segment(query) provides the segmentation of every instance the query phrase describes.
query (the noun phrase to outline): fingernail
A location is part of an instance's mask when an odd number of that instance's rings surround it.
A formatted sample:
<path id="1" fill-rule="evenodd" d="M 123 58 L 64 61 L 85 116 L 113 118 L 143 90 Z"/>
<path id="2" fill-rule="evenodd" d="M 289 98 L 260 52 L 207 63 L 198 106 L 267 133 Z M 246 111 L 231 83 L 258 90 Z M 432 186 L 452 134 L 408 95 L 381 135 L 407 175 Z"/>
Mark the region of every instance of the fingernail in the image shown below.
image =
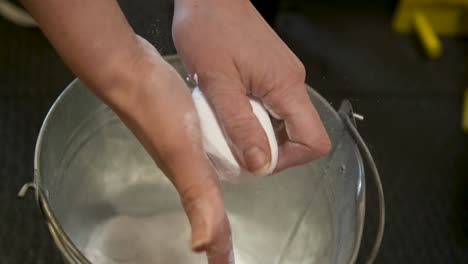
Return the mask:
<path id="1" fill-rule="evenodd" d="M 191 219 L 192 235 L 192 239 L 191 246 L 193 251 L 198 252 L 205 250 L 206 245 L 208 244 L 207 233 L 205 222 L 202 216 L 200 215 L 196 215 Z"/>
<path id="2" fill-rule="evenodd" d="M 248 170 L 253 173 L 257 175 L 264 173 L 268 169 L 269 165 L 269 161 L 267 157 L 263 151 L 260 148 L 256 147 L 252 147 L 250 148 L 244 152 L 244 157 L 246 164 Z"/>
<path id="3" fill-rule="evenodd" d="M 192 250 L 195 252 L 200 252 L 206 250 L 206 247 L 208 243 L 206 240 L 193 240 L 192 243 Z"/>

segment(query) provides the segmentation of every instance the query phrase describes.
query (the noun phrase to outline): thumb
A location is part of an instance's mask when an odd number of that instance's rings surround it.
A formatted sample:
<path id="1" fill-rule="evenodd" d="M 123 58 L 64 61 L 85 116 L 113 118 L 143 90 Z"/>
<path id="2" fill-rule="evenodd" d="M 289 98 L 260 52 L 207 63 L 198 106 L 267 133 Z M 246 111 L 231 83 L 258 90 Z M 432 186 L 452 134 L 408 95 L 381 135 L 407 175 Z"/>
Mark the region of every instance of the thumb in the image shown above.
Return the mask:
<path id="1" fill-rule="evenodd" d="M 271 152 L 266 133 L 253 111 L 244 87 L 241 82 L 229 81 L 210 80 L 210 83 L 201 83 L 201 88 L 212 107 L 227 139 L 228 143 L 233 154 L 241 166 L 251 172 L 258 175 L 264 174 L 269 168 L 272 159 Z"/>
<path id="2" fill-rule="evenodd" d="M 209 264 L 230 264 L 233 258 L 232 253 L 232 246 L 230 226 L 224 208 L 223 199 L 217 175 L 206 157 L 197 153 L 183 154 L 179 152 L 178 157 L 165 162 L 170 172 L 170 177 L 180 196 L 182 204 L 187 215 L 192 229 L 192 237 L 191 246 L 193 251 L 198 252 L 206 251 Z"/>
<path id="3" fill-rule="evenodd" d="M 310 101 L 304 82 L 288 87 L 282 87 L 275 89 L 262 99 L 265 104 L 271 112 L 280 119 L 284 121 L 285 130 L 287 139 L 280 143 L 278 157 L 278 164 L 276 168 L 277 171 L 293 166 L 300 165 L 323 156 L 329 152 L 331 147 L 330 139 L 317 111 Z"/>

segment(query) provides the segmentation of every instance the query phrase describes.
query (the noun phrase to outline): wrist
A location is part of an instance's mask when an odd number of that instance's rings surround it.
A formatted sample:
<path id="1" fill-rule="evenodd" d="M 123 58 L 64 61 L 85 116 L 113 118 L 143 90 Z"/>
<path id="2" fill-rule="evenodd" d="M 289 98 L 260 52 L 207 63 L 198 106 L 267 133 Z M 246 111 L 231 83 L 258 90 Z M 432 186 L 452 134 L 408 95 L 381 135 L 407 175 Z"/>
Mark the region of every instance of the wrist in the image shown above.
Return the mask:
<path id="1" fill-rule="evenodd" d="M 128 104 L 128 99 L 132 97 L 142 87 L 141 82 L 153 75 L 159 69 L 163 66 L 164 60 L 153 46 L 145 40 L 136 34 L 134 40 L 130 42 L 127 46 L 121 50 L 114 56 L 106 62 L 99 72 L 100 76 L 94 80 L 98 80 L 89 87 L 104 101 L 113 107 L 120 107 L 124 104 Z"/>

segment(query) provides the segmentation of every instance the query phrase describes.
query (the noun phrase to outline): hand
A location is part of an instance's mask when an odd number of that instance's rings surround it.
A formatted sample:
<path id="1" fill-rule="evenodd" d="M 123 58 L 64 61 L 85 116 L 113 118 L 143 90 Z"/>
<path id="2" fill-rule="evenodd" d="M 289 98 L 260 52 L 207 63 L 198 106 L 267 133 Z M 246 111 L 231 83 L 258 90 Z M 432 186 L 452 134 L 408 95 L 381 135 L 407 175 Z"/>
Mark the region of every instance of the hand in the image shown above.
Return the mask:
<path id="1" fill-rule="evenodd" d="M 232 247 L 229 224 L 224 210 L 223 201 L 217 176 L 206 157 L 202 147 L 197 115 L 189 92 L 182 79 L 161 57 L 149 43 L 135 35 L 120 9 L 116 0 L 21 0 L 22 4 L 27 8 L 70 69 L 96 94 L 110 106 L 133 132 L 174 185 L 179 193 L 192 227 L 192 248 L 197 251 L 206 250 L 210 264 L 230 263 L 232 259 Z"/>
<path id="2" fill-rule="evenodd" d="M 192 248 L 196 251 L 206 251 L 210 264 L 229 263 L 232 257 L 232 247 L 229 225 L 225 211 L 217 175 L 205 155 L 202 145 L 198 117 L 192 101 L 190 93 L 185 83 L 174 69 L 162 59 L 154 48 L 142 38 L 138 38 L 133 59 L 124 63 L 128 72 L 111 86 L 94 89 L 99 96 L 108 103 L 137 137 L 175 186 L 179 193 L 185 210 L 189 218 L 192 228 Z"/>
<path id="3" fill-rule="evenodd" d="M 176 0 L 173 28 L 173 36 L 176 47 L 187 69 L 198 77 L 198 84 L 212 105 L 228 139 L 233 154 L 242 166 L 252 172 L 261 172 L 267 168 L 271 158 L 267 138 L 259 122 L 254 115 L 249 104 L 248 95 L 259 98 L 272 116 L 283 121 L 286 138 L 280 143 L 277 170 L 304 163 L 322 156 L 329 151 L 331 143 L 318 114 L 310 101 L 305 88 L 305 70 L 303 65 L 268 25 L 248 0 Z"/>

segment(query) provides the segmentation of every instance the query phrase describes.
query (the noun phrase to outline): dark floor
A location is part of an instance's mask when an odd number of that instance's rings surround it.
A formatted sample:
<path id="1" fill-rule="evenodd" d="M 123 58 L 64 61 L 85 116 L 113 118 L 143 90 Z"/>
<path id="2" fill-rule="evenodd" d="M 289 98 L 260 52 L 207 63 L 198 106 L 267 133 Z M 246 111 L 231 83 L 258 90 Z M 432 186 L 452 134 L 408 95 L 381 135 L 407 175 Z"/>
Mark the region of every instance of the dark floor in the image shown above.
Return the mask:
<path id="1" fill-rule="evenodd" d="M 462 91 L 466 85 L 465 74 L 467 61 L 465 55 L 468 50 L 468 43 L 461 40 L 443 39 L 444 55 L 437 61 L 429 61 L 419 52 L 420 48 L 412 37 L 398 35 L 390 32 L 390 14 L 377 10 L 362 11 L 319 9 L 308 18 L 295 14 L 282 14 L 278 20 L 278 30 L 283 38 L 302 60 L 308 71 L 308 82 L 337 107 L 341 98 L 350 98 L 356 111 L 365 116 L 365 121 L 358 124 L 359 129 L 367 142 L 381 171 L 387 206 L 386 231 L 380 254 L 376 263 L 468 263 L 467 229 L 468 221 L 468 183 L 468 138 L 460 131 L 460 118 Z M 367 224 L 361 257 L 370 249 L 376 225 L 376 197 L 370 180 L 367 187 L 370 191 Z"/>
<path id="2" fill-rule="evenodd" d="M 278 32 L 303 61 L 308 71 L 308 82 L 336 106 L 342 98 L 350 98 L 357 112 L 365 116 L 365 121 L 358 124 L 379 166 L 386 195 L 387 215 L 386 233 L 377 263 L 468 263 L 468 183 L 468 139 L 460 130 L 461 93 L 467 82 L 465 77 L 468 47 L 468 41 L 444 39 L 444 56 L 435 62 L 426 61 L 412 37 L 397 35 L 390 31 L 390 14 L 381 10 L 360 11 L 331 9 L 313 9 L 308 18 L 297 14 L 282 14 L 277 21 Z M 50 238 L 31 196 L 22 202 L 14 197 L 22 184 L 32 179 L 34 142 L 42 120 L 54 99 L 73 77 L 38 30 L 17 28 L 0 18 L 0 172 L 1 181 L 0 188 L 0 263 L 60 263 L 61 259 Z M 161 48 L 164 55 L 174 52 L 170 39 L 169 23 L 170 15 L 160 15 L 170 11 L 170 5 L 152 9 L 145 8 L 144 1 L 120 1 L 136 31 Z M 369 250 L 375 226 L 375 195 L 368 180 L 369 200 L 367 225 L 362 250 L 363 256 Z"/>

